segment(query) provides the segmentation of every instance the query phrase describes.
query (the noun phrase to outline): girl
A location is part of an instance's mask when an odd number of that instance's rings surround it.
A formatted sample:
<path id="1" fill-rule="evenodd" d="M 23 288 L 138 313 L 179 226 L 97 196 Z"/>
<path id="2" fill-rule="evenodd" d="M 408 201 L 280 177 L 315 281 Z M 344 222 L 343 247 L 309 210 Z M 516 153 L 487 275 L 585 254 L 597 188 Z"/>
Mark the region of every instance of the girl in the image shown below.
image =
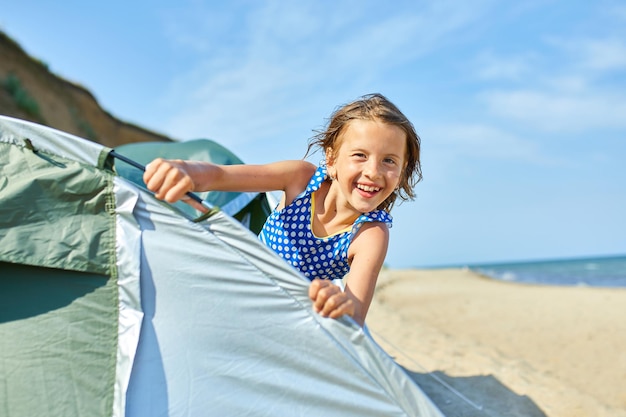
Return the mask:
<path id="1" fill-rule="evenodd" d="M 235 165 L 221 166 L 205 162 L 155 159 L 146 168 L 144 182 L 157 198 L 172 202 L 185 198 L 186 192 L 211 190 L 264 192 L 279 190 L 284 192 L 281 203 L 269 217 L 260 234 L 260 239 L 311 280 L 309 295 L 317 312 L 324 316 L 335 318 L 347 314 L 362 326 L 372 299 L 377 278 L 386 256 L 392 219 L 389 213 L 396 199 L 414 199 L 413 186 L 421 179 L 420 156 L 420 140 L 411 123 L 396 106 L 380 94 L 370 94 L 333 112 L 326 130 L 315 135 L 309 145 L 307 155 L 316 146 L 324 150 L 325 160 L 317 167 L 303 160 L 282 161 L 263 165 Z M 344 290 L 332 283 L 332 279 L 341 278 L 349 271 Z"/>

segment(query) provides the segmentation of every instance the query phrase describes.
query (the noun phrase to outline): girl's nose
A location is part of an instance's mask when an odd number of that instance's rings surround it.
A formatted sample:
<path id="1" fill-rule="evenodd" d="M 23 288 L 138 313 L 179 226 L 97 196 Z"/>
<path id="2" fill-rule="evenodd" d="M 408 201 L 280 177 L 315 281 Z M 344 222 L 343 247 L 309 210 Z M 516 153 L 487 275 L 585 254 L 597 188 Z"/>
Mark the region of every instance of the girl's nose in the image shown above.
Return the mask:
<path id="1" fill-rule="evenodd" d="M 372 178 L 376 178 L 379 174 L 380 171 L 379 166 L 377 162 L 373 160 L 370 160 L 366 165 L 364 171 L 364 173 L 367 177 Z"/>

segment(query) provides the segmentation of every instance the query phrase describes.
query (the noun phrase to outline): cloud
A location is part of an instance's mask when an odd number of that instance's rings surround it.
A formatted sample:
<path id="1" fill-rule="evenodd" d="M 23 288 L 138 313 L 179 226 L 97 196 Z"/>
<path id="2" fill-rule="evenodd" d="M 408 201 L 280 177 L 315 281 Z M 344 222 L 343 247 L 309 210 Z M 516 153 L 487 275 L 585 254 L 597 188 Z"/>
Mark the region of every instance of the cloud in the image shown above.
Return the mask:
<path id="1" fill-rule="evenodd" d="M 613 88 L 607 89 L 606 85 L 615 85 L 614 76 L 626 70 L 626 43 L 620 39 L 609 37 L 561 38 L 551 37 L 531 51 L 511 56 L 499 56 L 491 52 L 477 55 L 475 76 L 486 83 L 476 95 L 477 100 L 486 106 L 487 113 L 503 120 L 516 123 L 518 128 L 525 127 L 544 132 L 569 134 L 602 130 L 602 131 L 626 128 L 626 91 Z"/>
<path id="2" fill-rule="evenodd" d="M 459 124 L 455 125 L 435 126 L 427 130 L 427 135 L 434 152 L 451 155 L 456 158 L 465 159 L 474 159 L 519 161 L 540 164 L 553 163 L 557 161 L 546 158 L 537 144 L 530 140 L 521 139 L 515 134 L 496 127 L 482 124 Z"/>
<path id="3" fill-rule="evenodd" d="M 480 16 L 480 6 L 460 6 L 454 2 L 433 2 L 429 5 L 390 8 L 379 3 L 343 2 L 330 7 L 313 3 L 268 2 L 254 8 L 241 9 L 239 33 L 235 36 L 223 21 L 214 27 L 194 26 L 174 15 L 172 42 L 181 42 L 180 47 L 189 47 L 199 54 L 199 62 L 176 77 L 168 88 L 164 100 L 171 109 L 166 131 L 177 132 L 177 137 L 196 137 L 206 132 L 240 141 L 273 137 L 304 120 L 309 113 L 318 112 L 316 105 L 330 97 L 339 99 L 334 105 L 353 98 L 352 92 L 365 93 L 372 80 L 379 80 L 386 72 L 437 49 L 439 45 L 454 39 L 454 34 L 465 29 Z M 219 11 L 199 9 L 186 18 L 193 22 L 203 20 L 197 16 L 205 13 L 211 20 L 231 21 Z M 223 38 L 225 44 L 219 45 L 217 41 Z M 328 107 L 326 115 L 333 109 Z"/>
<path id="4" fill-rule="evenodd" d="M 593 38 L 589 37 L 579 37 L 574 39 L 551 38 L 548 42 L 558 49 L 560 53 L 564 53 L 568 55 L 568 62 L 574 65 L 574 70 L 585 71 L 592 71 L 599 74 L 589 74 L 592 75 L 603 75 L 607 72 L 626 70 L 626 43 L 623 39 L 616 37 Z"/>
<path id="5" fill-rule="evenodd" d="M 260 60 L 248 60 L 236 65 L 229 65 L 230 70 L 223 70 L 213 63 L 197 68 L 192 72 L 177 80 L 171 95 L 185 101 L 179 104 L 178 110 L 173 113 L 169 121 L 170 130 L 178 132 L 182 138 L 207 136 L 207 132 L 214 136 L 234 142 L 245 142 L 246 140 L 268 138 L 287 125 L 300 114 L 297 106 L 290 108 L 282 104 L 284 95 L 290 94 L 289 88 L 293 88 L 298 82 L 298 77 L 286 67 L 272 65 Z"/>
<path id="6" fill-rule="evenodd" d="M 626 128 L 626 96 L 618 92 L 614 93 L 593 91 L 578 93 L 571 93 L 557 91 L 535 90 L 493 91 L 482 93 L 480 98 L 487 106 L 488 111 L 492 114 L 528 127 L 546 132 L 573 133 L 579 133 L 591 131 L 597 129 L 621 129 Z"/>
<path id="7" fill-rule="evenodd" d="M 531 52 L 513 56 L 498 56 L 493 51 L 480 53 L 476 58 L 474 64 L 476 76 L 483 81 L 496 81 L 500 80 L 519 81 L 525 80 L 533 71 L 533 62 L 536 58 L 536 53 Z"/>
<path id="8" fill-rule="evenodd" d="M 626 43 L 621 39 L 604 39 L 602 40 L 588 40 L 581 42 L 579 46 L 582 57 L 586 66 L 591 69 L 605 71 L 626 70 Z"/>

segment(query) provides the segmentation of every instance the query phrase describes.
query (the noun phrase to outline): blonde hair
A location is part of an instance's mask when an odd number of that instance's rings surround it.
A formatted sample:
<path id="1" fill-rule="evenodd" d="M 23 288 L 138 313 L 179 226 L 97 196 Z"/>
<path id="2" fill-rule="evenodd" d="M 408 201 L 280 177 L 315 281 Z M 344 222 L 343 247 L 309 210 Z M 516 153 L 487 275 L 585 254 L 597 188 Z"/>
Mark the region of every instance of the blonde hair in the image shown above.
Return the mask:
<path id="1" fill-rule="evenodd" d="M 309 142 L 306 156 L 317 146 L 327 153 L 334 153 L 340 145 L 341 135 L 352 120 L 362 120 L 377 121 L 391 125 L 397 126 L 405 132 L 406 136 L 407 151 L 405 164 L 398 188 L 385 200 L 377 208 L 389 212 L 398 197 L 403 201 L 415 199 L 413 188 L 422 178 L 420 159 L 420 139 L 410 121 L 397 107 L 381 94 L 376 93 L 363 96 L 357 100 L 336 109 L 330 117 L 328 125 L 325 130 L 316 132 Z"/>

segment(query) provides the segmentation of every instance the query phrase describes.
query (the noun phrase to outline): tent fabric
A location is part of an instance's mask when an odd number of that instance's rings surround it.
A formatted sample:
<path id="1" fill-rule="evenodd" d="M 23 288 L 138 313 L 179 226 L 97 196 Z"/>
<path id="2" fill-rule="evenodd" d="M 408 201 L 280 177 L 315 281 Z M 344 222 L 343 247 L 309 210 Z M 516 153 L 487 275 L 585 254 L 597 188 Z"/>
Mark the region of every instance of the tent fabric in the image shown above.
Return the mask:
<path id="1" fill-rule="evenodd" d="M 8 416 L 61 415 L 122 415 L 142 318 L 139 289 L 138 248 L 132 256 L 123 256 L 132 248 L 122 232 L 129 233 L 133 229 L 123 226 L 132 215 L 132 206 L 115 202 L 124 194 L 114 189 L 112 173 L 102 170 L 108 150 L 76 137 L 28 123 L 3 118 L 0 122 L 0 312 L 0 392 L 0 414 Z"/>
<path id="2" fill-rule="evenodd" d="M 26 148 L 0 142 L 0 164 L 3 170 L 2 201 L 0 208 L 0 216 L 4 229 L 1 244 L 2 260 L 36 265 L 107 274 L 115 243 L 112 225 L 115 219 L 111 212 L 113 198 L 111 177 L 94 167 L 41 151 L 34 152 Z M 59 240 L 65 244 L 59 245 Z"/>
<path id="3" fill-rule="evenodd" d="M 0 415 L 9 417 L 16 416 L 110 416 L 114 398 L 112 387 L 116 379 L 117 323 L 117 310 L 115 300 L 117 289 L 115 280 L 101 275 L 58 269 L 50 269 L 11 263 L 0 263 Z"/>
<path id="4" fill-rule="evenodd" d="M 260 242 L 253 233 L 223 211 L 199 223 L 175 207 L 155 199 L 150 193 L 111 170 L 111 160 L 106 158 L 107 149 L 51 129 L 0 116 L 0 146 L 11 155 L 0 166 L 0 414 L 11 417 L 39 415 L 88 416 L 311 416 L 441 416 L 440 411 L 392 359 L 351 318 L 325 319 L 314 312 L 307 295 L 308 281 Z M 44 230 L 21 249 L 25 234 L 15 235 L 13 230 L 23 227 L 45 207 L 48 214 L 38 224 Z M 48 189 L 56 187 L 73 195 L 51 194 Z M 37 182 L 41 172 L 44 178 L 59 178 L 55 186 L 51 180 Z M 59 261 L 84 258 L 82 262 Z M 40 255 L 28 261 L 29 253 Z M 74 230 L 74 216 L 80 225 Z"/>
<path id="5" fill-rule="evenodd" d="M 144 314 L 141 305 L 140 271 L 141 255 L 140 243 L 141 231 L 137 226 L 134 216 L 134 211 L 137 201 L 137 194 L 129 187 L 118 185 L 117 181 L 114 181 L 114 188 L 116 212 L 116 235 L 117 239 L 116 250 L 116 265 L 118 289 L 118 343 L 116 355 L 116 372 L 117 378 L 115 379 L 112 417 L 121 417 L 125 416 L 126 402 L 126 395 L 129 385 L 131 372 L 134 362 Z"/>

